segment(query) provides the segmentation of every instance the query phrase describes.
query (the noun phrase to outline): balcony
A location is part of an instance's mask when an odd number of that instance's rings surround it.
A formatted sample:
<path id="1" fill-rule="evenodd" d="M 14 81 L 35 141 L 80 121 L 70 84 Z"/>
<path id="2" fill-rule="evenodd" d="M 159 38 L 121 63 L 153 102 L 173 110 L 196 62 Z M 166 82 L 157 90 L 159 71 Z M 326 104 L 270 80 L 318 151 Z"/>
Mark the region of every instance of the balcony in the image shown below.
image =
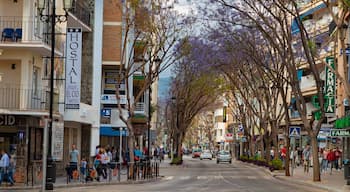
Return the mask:
<path id="1" fill-rule="evenodd" d="M 50 35 L 47 31 L 50 29 L 50 25 L 42 22 L 38 19 L 33 19 L 32 17 L 10 16 L 0 16 L 0 30 L 2 33 L 0 44 L 0 48 L 5 50 L 7 49 L 28 50 L 36 52 L 44 56 L 50 56 L 51 46 L 51 40 Z M 64 37 L 60 36 L 56 36 L 55 47 L 55 52 L 57 56 L 62 56 L 64 48 Z M 61 33 L 62 30 L 56 26 L 55 33 Z"/>
<path id="2" fill-rule="evenodd" d="M 305 76 L 302 76 L 301 79 L 300 84 L 300 88 L 302 91 L 303 92 L 305 90 L 307 90 L 316 86 L 316 82 L 313 75 L 309 75 Z"/>
<path id="3" fill-rule="evenodd" d="M 47 91 L 42 90 L 26 89 L 6 87 L 7 88 L 0 88 L 0 109 L 3 109 L 17 111 L 47 111 L 49 108 L 49 92 Z M 55 105 L 54 103 L 54 111 L 58 111 L 58 106 L 57 101 Z M 58 95 L 56 95 L 57 99 Z"/>
<path id="4" fill-rule="evenodd" d="M 67 26 L 72 27 L 81 27 L 85 32 L 87 31 L 91 31 L 91 12 L 88 7 L 87 3 L 89 3 L 86 1 L 75 1 L 72 8 L 69 12 L 68 22 Z"/>
<path id="5" fill-rule="evenodd" d="M 113 104 L 117 105 L 118 103 L 118 101 L 115 94 L 102 94 L 101 97 L 101 104 Z M 120 99 L 120 104 L 127 104 L 127 100 L 126 95 L 119 95 Z"/>
<path id="6" fill-rule="evenodd" d="M 292 119 L 296 119 L 300 118 L 300 115 L 298 111 L 296 110 L 292 110 L 291 108 L 290 113 L 290 118 Z"/>
<path id="7" fill-rule="evenodd" d="M 145 103 L 141 102 L 137 102 L 135 108 L 134 113 L 137 114 L 146 114 L 145 107 Z"/>

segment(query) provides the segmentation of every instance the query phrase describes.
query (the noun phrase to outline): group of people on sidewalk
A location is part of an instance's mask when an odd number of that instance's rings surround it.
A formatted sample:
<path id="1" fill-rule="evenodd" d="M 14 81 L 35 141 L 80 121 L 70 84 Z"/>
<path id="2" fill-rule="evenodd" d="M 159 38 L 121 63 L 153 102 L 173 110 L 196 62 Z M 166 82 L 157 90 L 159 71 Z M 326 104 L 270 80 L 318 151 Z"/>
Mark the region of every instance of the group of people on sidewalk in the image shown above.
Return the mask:
<path id="1" fill-rule="evenodd" d="M 326 148 L 320 148 L 318 152 L 319 161 L 320 165 L 320 169 L 324 174 L 330 167 L 330 172 L 331 174 L 333 169 L 337 170 L 341 170 L 342 166 L 341 157 L 342 151 L 337 147 L 332 149 Z M 292 150 L 291 149 L 290 155 L 291 163 L 294 169 L 302 164 L 304 168 L 304 173 L 308 173 L 313 160 L 312 159 L 312 153 L 310 145 L 306 145 L 302 150 L 298 148 L 297 147 Z"/>
<path id="2" fill-rule="evenodd" d="M 67 173 L 70 180 L 79 178 L 83 181 L 93 180 L 100 181 L 100 177 L 107 180 L 108 174 L 108 169 L 116 170 L 115 169 L 118 163 L 122 165 L 126 165 L 130 160 L 129 150 L 128 149 L 125 151 L 123 150 L 120 157 L 119 150 L 112 146 L 111 148 L 108 144 L 105 148 L 100 145 L 96 146 L 95 156 L 93 158 L 93 162 L 89 164 L 88 159 L 84 157 L 80 159 L 79 151 L 74 143 L 69 154 L 69 163 L 66 168 Z M 148 153 L 148 148 L 144 147 L 142 151 L 140 149 L 137 145 L 134 150 L 134 161 L 139 162 L 143 160 L 147 157 Z M 164 150 L 158 146 L 154 146 L 153 153 L 148 154 L 156 160 L 160 160 L 164 159 Z M 112 175 L 115 175 L 114 171 Z"/>
<path id="3" fill-rule="evenodd" d="M 79 151 L 73 143 L 71 150 L 69 154 L 69 163 L 66 168 L 67 174 L 68 174 L 69 180 L 74 179 L 80 178 L 84 182 L 95 179 L 100 182 L 100 177 L 107 180 L 107 172 L 108 168 L 115 168 L 115 162 L 119 162 L 119 152 L 113 147 L 106 146 L 105 148 L 100 146 L 101 145 L 96 146 L 95 156 L 93 158 L 93 162 L 89 164 L 87 158 L 85 157 L 80 158 Z"/>
<path id="4" fill-rule="evenodd" d="M 325 172 L 327 171 L 329 166 L 330 166 L 330 173 L 332 173 L 332 169 L 335 168 L 335 170 L 341 170 L 342 166 L 341 157 L 342 153 L 340 149 L 337 147 L 332 149 L 325 148 L 321 148 L 319 152 L 319 158 L 321 162 L 321 172 Z"/>

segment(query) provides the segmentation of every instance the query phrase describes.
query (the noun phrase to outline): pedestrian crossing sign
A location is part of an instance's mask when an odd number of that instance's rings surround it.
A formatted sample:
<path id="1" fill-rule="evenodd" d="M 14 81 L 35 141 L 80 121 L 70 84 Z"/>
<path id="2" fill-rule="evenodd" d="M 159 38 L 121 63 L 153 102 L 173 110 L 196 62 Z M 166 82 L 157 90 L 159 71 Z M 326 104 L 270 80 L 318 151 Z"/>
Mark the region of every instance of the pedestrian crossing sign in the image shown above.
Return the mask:
<path id="1" fill-rule="evenodd" d="M 289 136 L 292 137 L 300 136 L 300 132 L 301 128 L 299 127 L 290 127 L 289 130 Z"/>

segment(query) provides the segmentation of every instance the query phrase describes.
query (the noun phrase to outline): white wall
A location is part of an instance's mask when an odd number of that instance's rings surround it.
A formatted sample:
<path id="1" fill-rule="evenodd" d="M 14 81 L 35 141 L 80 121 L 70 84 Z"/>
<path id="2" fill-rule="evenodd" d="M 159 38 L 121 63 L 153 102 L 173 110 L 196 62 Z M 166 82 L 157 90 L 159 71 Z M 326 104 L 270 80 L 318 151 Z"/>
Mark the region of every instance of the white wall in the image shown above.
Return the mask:
<path id="1" fill-rule="evenodd" d="M 95 147 L 99 144 L 100 126 L 100 112 L 101 108 L 100 104 L 101 92 L 102 65 L 102 45 L 103 23 L 103 0 L 96 0 L 95 2 L 94 15 L 95 13 L 94 22 L 94 26 L 93 33 L 94 31 L 93 44 L 93 79 L 92 106 L 96 109 L 98 113 L 96 115 L 97 117 L 95 122 L 93 122 L 91 130 L 91 137 L 90 154 L 91 156 L 95 155 Z"/>

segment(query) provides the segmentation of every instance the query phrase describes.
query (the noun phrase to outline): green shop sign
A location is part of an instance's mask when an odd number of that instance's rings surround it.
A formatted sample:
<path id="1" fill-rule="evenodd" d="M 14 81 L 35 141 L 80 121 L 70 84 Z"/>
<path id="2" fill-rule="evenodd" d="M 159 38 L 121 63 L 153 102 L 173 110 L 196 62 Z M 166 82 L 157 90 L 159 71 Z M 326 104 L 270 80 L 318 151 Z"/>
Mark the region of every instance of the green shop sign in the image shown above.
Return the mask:
<path id="1" fill-rule="evenodd" d="M 350 116 L 347 116 L 340 118 L 335 121 L 334 128 L 338 129 L 349 128 L 350 128 Z"/>
<path id="2" fill-rule="evenodd" d="M 334 66 L 334 58 L 332 57 L 327 57 L 326 60 L 327 64 L 325 70 L 326 70 L 326 74 L 325 91 L 325 97 L 324 95 L 325 101 L 325 106 L 324 104 L 325 109 L 325 113 L 335 113 L 335 92 L 336 80 L 334 72 L 333 73 L 332 69 L 336 68 Z M 331 66 L 333 68 L 331 69 L 327 66 Z"/>
<path id="3" fill-rule="evenodd" d="M 331 132 L 331 137 L 350 137 L 350 129 L 332 129 Z"/>

